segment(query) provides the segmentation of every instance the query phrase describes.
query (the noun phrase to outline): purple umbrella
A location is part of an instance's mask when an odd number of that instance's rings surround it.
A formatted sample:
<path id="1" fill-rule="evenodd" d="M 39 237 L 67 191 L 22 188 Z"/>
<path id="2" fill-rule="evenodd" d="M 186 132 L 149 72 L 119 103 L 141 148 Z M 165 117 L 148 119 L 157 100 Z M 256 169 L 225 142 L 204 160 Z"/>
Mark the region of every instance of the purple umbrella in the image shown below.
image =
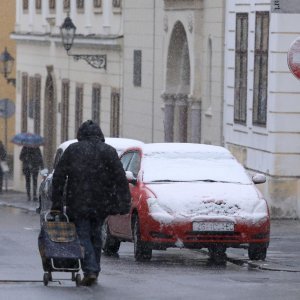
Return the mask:
<path id="1" fill-rule="evenodd" d="M 29 133 L 17 133 L 11 140 L 11 142 L 17 145 L 31 147 L 38 147 L 44 144 L 44 138 L 41 136 L 37 134 Z"/>

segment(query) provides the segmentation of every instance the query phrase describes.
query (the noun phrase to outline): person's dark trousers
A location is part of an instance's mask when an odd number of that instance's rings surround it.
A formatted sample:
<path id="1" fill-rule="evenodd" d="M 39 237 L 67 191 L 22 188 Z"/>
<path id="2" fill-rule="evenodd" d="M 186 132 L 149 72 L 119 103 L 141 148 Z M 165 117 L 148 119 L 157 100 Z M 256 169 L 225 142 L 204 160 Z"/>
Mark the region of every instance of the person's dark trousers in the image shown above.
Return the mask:
<path id="1" fill-rule="evenodd" d="M 31 200 L 31 195 L 30 197 L 31 193 L 30 194 L 31 190 L 31 173 L 29 168 L 25 168 L 24 167 L 23 172 L 25 176 L 26 188 L 28 199 L 29 200 Z"/>
<path id="2" fill-rule="evenodd" d="M 38 175 L 38 171 L 32 171 L 31 173 L 32 177 L 33 191 L 33 200 L 36 201 L 37 201 L 37 183 Z"/>
<path id="3" fill-rule="evenodd" d="M 30 168 L 25 168 L 24 167 L 23 172 L 25 176 L 26 185 L 27 197 L 28 195 L 28 200 L 31 200 L 31 177 L 32 179 L 33 199 L 33 200 L 37 200 L 37 187 L 38 171 L 34 170 L 30 170 Z"/>
<path id="4" fill-rule="evenodd" d="M 3 181 L 3 172 L 0 166 L 0 193 L 2 193 Z"/>
<path id="5" fill-rule="evenodd" d="M 84 258 L 82 262 L 82 270 L 85 276 L 92 274 L 98 275 L 101 269 L 100 265 L 101 255 L 101 243 L 102 245 L 101 236 L 101 228 L 103 223 L 103 219 L 97 218 L 91 218 L 87 219 L 75 219 L 74 221 L 76 229 L 80 242 L 84 249 Z"/>

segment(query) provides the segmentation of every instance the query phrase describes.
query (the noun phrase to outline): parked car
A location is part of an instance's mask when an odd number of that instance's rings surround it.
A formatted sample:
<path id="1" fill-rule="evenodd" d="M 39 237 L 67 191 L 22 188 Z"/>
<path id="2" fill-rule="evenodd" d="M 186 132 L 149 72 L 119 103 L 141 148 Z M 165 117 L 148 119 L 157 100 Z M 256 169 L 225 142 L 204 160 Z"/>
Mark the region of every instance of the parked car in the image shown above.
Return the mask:
<path id="1" fill-rule="evenodd" d="M 52 192 L 52 179 L 55 168 L 56 167 L 64 152 L 70 144 L 77 142 L 77 139 L 73 139 L 64 142 L 58 147 L 54 158 L 53 169 L 50 174 L 47 169 L 40 172 L 43 178 L 39 188 L 39 201 L 40 205 L 37 211 L 41 216 L 41 222 L 43 221 L 44 215 L 50 208 L 51 210 L 52 202 L 51 198 Z M 114 147 L 119 155 L 128 147 L 142 145 L 144 142 L 137 140 L 133 139 L 121 138 L 116 138 L 108 137 L 104 139 L 106 143 Z"/>
<path id="2" fill-rule="evenodd" d="M 150 260 L 152 256 L 152 249 L 165 250 L 170 247 L 191 248 L 207 248 L 213 260 L 224 260 L 226 256 L 226 249 L 230 247 L 248 247 L 248 255 L 251 260 L 265 259 L 269 243 L 270 225 L 269 209 L 267 203 L 254 184 L 266 182 L 266 177 L 261 174 L 256 174 L 251 178 L 243 167 L 228 150 L 222 147 L 209 145 L 182 143 L 154 143 L 128 149 L 120 156 L 130 187 L 132 199 L 130 213 L 126 215 L 109 216 L 104 223 L 102 232 L 103 250 L 107 255 L 117 254 L 121 242 L 129 241 L 134 243 L 134 256 L 137 261 Z"/>

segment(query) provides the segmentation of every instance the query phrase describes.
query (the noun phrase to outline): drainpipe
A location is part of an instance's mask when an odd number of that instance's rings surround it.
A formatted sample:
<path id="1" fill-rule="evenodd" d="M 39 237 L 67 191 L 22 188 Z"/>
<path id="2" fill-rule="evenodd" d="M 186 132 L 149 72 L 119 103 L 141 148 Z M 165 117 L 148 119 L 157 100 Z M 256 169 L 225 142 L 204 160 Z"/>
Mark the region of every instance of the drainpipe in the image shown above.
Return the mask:
<path id="1" fill-rule="evenodd" d="M 155 39 L 157 38 L 155 37 L 156 31 L 156 0 L 153 0 L 153 58 L 152 77 L 152 112 L 151 137 L 151 141 L 154 142 L 154 118 L 155 108 L 154 110 L 155 102 L 155 59 L 156 43 Z"/>

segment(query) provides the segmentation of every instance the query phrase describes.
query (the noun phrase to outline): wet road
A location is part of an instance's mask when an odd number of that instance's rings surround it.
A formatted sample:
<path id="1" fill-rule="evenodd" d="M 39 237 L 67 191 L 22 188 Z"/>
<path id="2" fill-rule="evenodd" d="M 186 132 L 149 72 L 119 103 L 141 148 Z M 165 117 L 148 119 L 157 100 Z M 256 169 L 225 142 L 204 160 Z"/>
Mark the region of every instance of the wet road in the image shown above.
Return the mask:
<path id="1" fill-rule="evenodd" d="M 152 260 L 147 263 L 138 263 L 134 261 L 132 244 L 126 242 L 121 246 L 119 258 L 102 257 L 102 270 L 98 285 L 90 288 L 86 287 L 77 288 L 72 280 L 62 280 L 71 278 L 70 273 L 53 273 L 53 278 L 58 280 L 50 283 L 48 287 L 44 287 L 42 281 L 43 271 L 37 245 L 37 238 L 39 231 L 39 217 L 33 213 L 14 208 L 0 207 L 0 300 L 13 299 L 32 300 L 39 299 L 81 299 L 220 299 L 295 299 L 300 300 L 300 272 L 271 271 L 251 268 L 247 263 L 241 265 L 228 262 L 226 266 L 221 267 L 208 264 L 207 256 L 201 252 L 181 249 L 170 249 L 166 251 L 154 251 Z M 280 263 L 282 241 L 276 241 L 276 231 L 274 235 L 275 239 L 270 251 L 271 259 Z M 246 263 L 245 251 L 233 254 Z M 287 255 L 291 260 L 295 259 L 291 253 Z"/>

